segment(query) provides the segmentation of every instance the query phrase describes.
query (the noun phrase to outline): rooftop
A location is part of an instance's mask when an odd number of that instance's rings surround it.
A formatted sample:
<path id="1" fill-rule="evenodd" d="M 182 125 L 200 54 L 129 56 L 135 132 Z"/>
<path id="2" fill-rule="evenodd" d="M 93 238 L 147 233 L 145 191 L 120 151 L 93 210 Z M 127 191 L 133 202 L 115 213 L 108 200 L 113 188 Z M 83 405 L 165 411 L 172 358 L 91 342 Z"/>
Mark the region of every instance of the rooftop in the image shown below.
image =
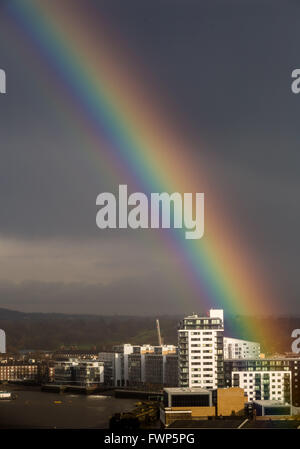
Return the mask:
<path id="1" fill-rule="evenodd" d="M 290 404 L 285 403 L 281 401 L 275 400 L 255 400 L 252 402 L 262 406 L 269 407 L 276 407 L 276 406 L 280 407 L 285 406 L 289 406 Z"/>
<path id="2" fill-rule="evenodd" d="M 183 387 L 174 387 L 170 388 L 164 388 L 164 391 L 167 393 L 173 394 L 178 393 L 188 393 L 193 394 L 191 393 L 196 393 L 201 394 L 208 393 L 212 390 L 206 390 L 208 389 L 193 387 L 195 388 Z"/>

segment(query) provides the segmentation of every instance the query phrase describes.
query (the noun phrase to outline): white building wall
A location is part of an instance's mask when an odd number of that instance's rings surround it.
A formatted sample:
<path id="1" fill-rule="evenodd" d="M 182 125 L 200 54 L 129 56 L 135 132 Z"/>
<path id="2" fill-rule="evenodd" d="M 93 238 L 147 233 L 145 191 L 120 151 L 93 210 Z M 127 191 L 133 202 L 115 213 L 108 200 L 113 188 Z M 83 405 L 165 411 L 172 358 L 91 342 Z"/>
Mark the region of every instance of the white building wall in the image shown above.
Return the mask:
<path id="1" fill-rule="evenodd" d="M 6 335 L 4 330 L 0 329 L 0 353 L 6 353 Z"/>
<path id="2" fill-rule="evenodd" d="M 220 318 L 223 322 L 224 324 L 224 311 L 221 309 L 210 309 L 209 314 L 210 318 Z"/>
<path id="3" fill-rule="evenodd" d="M 224 337 L 224 359 L 258 359 L 260 356 L 260 344 L 256 342 L 253 342 L 239 339 Z"/>
<path id="4" fill-rule="evenodd" d="M 215 358 L 216 354 L 215 339 L 218 331 L 210 330 L 196 330 L 194 331 L 188 331 L 189 344 L 189 387 L 217 388 L 216 362 Z"/>
<path id="5" fill-rule="evenodd" d="M 291 394 L 291 371 L 239 371 L 232 371 L 232 384 L 234 387 L 234 376 L 239 376 L 239 384 L 240 388 L 243 388 L 248 398 L 248 401 L 252 401 L 256 399 L 255 376 L 260 376 L 261 382 L 260 395 L 262 400 L 266 399 L 282 401 L 284 400 L 284 375 L 289 374 L 290 382 L 290 396 Z M 265 378 L 264 377 L 265 375 L 269 375 L 268 379 L 269 381 L 269 397 L 264 398 L 263 387 Z"/>
<path id="6" fill-rule="evenodd" d="M 144 345 L 140 346 L 128 344 L 124 344 L 112 347 L 115 355 L 114 368 L 115 386 L 127 386 L 129 380 L 128 371 L 128 355 L 135 353 L 136 354 L 141 354 L 141 381 L 145 383 L 145 355 L 148 354 L 154 354 L 154 353 L 166 355 L 167 354 L 175 354 L 177 351 L 177 347 L 173 345 L 164 345 L 160 346 Z"/>
<path id="7" fill-rule="evenodd" d="M 186 386 L 192 388 L 196 387 L 207 388 L 218 388 L 217 365 L 217 357 L 218 353 L 217 342 L 217 335 L 224 330 L 224 327 L 220 329 L 206 328 L 208 329 L 186 329 L 188 328 L 178 330 L 180 342 L 181 336 L 187 338 L 188 376 L 188 385 L 181 384 L 181 386 Z M 209 313 L 209 318 L 221 319 L 223 325 L 223 310 L 213 309 Z M 207 318 L 206 317 L 202 317 L 195 315 L 184 318 L 199 321 Z M 207 319 L 207 327 L 214 322 Z M 179 347 L 179 365 L 181 362 L 180 353 L 181 349 Z"/>

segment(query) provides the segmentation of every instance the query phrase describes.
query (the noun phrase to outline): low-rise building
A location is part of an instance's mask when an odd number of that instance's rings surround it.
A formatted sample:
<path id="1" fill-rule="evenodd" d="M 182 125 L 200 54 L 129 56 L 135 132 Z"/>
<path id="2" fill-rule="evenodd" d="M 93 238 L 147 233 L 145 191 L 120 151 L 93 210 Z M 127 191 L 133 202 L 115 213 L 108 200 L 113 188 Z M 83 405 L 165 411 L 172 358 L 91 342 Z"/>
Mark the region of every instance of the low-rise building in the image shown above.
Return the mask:
<path id="1" fill-rule="evenodd" d="M 291 405 L 285 403 L 280 401 L 268 400 L 255 400 L 252 404 L 254 414 L 259 417 L 269 417 L 288 416 L 292 415 L 292 409 Z"/>
<path id="2" fill-rule="evenodd" d="M 245 405 L 247 399 L 242 388 L 230 388 L 204 389 L 197 387 L 195 388 L 164 388 L 163 403 L 161 406 L 160 419 L 164 426 L 168 426 L 176 421 L 190 421 L 201 420 L 216 417 L 245 416 Z"/>
<path id="3" fill-rule="evenodd" d="M 73 370 L 74 380 L 77 385 L 87 386 L 92 385 L 98 385 L 104 383 L 104 366 L 103 362 L 94 360 L 81 360 L 77 365 L 73 366 Z"/>
<path id="4" fill-rule="evenodd" d="M 175 421 L 180 420 L 200 419 L 210 416 L 215 416 L 216 411 L 213 405 L 212 390 L 197 388 L 164 388 L 163 399 L 163 403 L 160 410 L 160 419 L 162 424 L 167 427 L 168 426 Z"/>

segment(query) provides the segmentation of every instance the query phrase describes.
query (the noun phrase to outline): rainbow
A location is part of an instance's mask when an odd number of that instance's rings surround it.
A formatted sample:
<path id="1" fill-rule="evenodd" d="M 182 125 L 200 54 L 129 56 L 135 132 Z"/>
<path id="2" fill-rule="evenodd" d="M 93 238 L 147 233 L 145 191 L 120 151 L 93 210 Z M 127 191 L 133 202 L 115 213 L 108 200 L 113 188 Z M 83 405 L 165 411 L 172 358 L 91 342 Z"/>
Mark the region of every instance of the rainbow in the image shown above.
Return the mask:
<path id="1" fill-rule="evenodd" d="M 203 161 L 201 170 L 187 157 L 186 148 L 190 148 L 191 144 L 172 122 L 170 113 L 159 104 L 154 88 L 147 94 L 145 86 L 149 84 L 145 70 L 135 62 L 135 57 L 125 48 L 120 48 L 120 41 L 112 36 L 111 26 L 102 19 L 98 9 L 92 13 L 93 1 L 87 9 L 87 1 L 33 0 L 22 1 L 11 0 L 5 10 L 14 24 L 15 33 L 30 42 L 33 61 L 37 56 L 47 68 L 49 76 L 53 76 L 60 88 L 59 93 L 49 100 L 57 105 L 57 110 L 73 133 L 79 129 L 83 150 L 91 153 L 97 169 L 118 179 L 117 184 L 126 183 L 137 190 L 145 192 L 202 192 L 209 187 L 210 196 L 206 198 L 205 237 L 198 241 L 185 240 L 183 232 L 175 229 L 158 233 L 165 243 L 171 258 L 175 257 L 190 289 L 198 294 L 200 309 L 211 307 L 223 308 L 228 315 L 238 314 L 252 316 L 276 313 L 273 294 L 267 290 L 256 262 L 237 231 L 232 218 L 212 193 L 215 189 L 210 166 Z M 274 338 L 275 330 L 271 328 L 257 329 L 247 320 L 241 318 L 239 330 L 250 339 L 269 342 Z M 144 85 L 139 81 L 144 78 Z"/>

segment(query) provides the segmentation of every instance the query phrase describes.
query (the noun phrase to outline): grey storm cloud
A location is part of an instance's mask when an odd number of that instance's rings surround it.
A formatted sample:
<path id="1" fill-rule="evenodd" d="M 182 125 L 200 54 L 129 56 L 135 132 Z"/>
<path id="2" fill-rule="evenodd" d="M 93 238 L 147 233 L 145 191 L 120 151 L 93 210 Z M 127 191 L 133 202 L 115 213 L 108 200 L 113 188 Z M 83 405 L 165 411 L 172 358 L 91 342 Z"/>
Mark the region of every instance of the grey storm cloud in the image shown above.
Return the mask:
<path id="1" fill-rule="evenodd" d="M 131 48 L 153 81 L 153 86 L 157 85 L 182 130 L 194 142 L 192 158 L 201 165 L 202 155 L 208 163 L 214 194 L 221 198 L 239 228 L 277 290 L 284 295 L 283 306 L 300 313 L 299 303 L 300 288 L 297 271 L 299 246 L 299 139 L 300 96 L 291 93 L 291 71 L 300 66 L 298 42 L 300 37 L 299 22 L 300 5 L 295 1 L 220 1 L 168 0 L 161 2 L 119 1 L 98 3 L 98 10 L 118 32 L 127 47 Z M 118 189 L 101 166 L 101 140 L 97 164 L 67 121 L 57 111 L 33 67 L 17 56 L 27 52 L 31 44 L 17 38 L 15 29 L 2 8 L 0 12 L 0 67 L 7 71 L 7 94 L 0 97 L 0 260 L 4 267 L 0 276 L 0 302 L 24 309 L 65 311 L 71 303 L 76 311 L 130 312 L 147 313 L 152 291 L 155 307 L 165 313 L 172 303 L 174 293 L 167 281 L 173 274 L 172 262 L 167 250 L 143 232 L 115 231 L 103 234 L 95 225 L 96 208 L 95 202 L 98 192 Z M 37 53 L 36 64 L 41 64 Z M 47 78 L 47 66 L 43 70 Z"/>
<path id="2" fill-rule="evenodd" d="M 68 283 L 56 282 L 46 282 L 28 281 L 17 284 L 8 282 L 0 284 L 0 307 L 6 307 L 21 311 L 28 312 L 33 311 L 55 313 L 91 313 L 100 315 L 121 314 L 145 315 L 162 314 L 174 315 L 192 311 L 197 304 L 196 300 L 186 302 L 174 300 L 174 296 L 170 295 L 170 284 L 159 274 L 146 278 L 142 277 L 122 279 L 107 285 L 101 284 L 91 284 L 79 282 Z M 147 283 L 151 284 L 151 288 L 144 289 Z"/>

